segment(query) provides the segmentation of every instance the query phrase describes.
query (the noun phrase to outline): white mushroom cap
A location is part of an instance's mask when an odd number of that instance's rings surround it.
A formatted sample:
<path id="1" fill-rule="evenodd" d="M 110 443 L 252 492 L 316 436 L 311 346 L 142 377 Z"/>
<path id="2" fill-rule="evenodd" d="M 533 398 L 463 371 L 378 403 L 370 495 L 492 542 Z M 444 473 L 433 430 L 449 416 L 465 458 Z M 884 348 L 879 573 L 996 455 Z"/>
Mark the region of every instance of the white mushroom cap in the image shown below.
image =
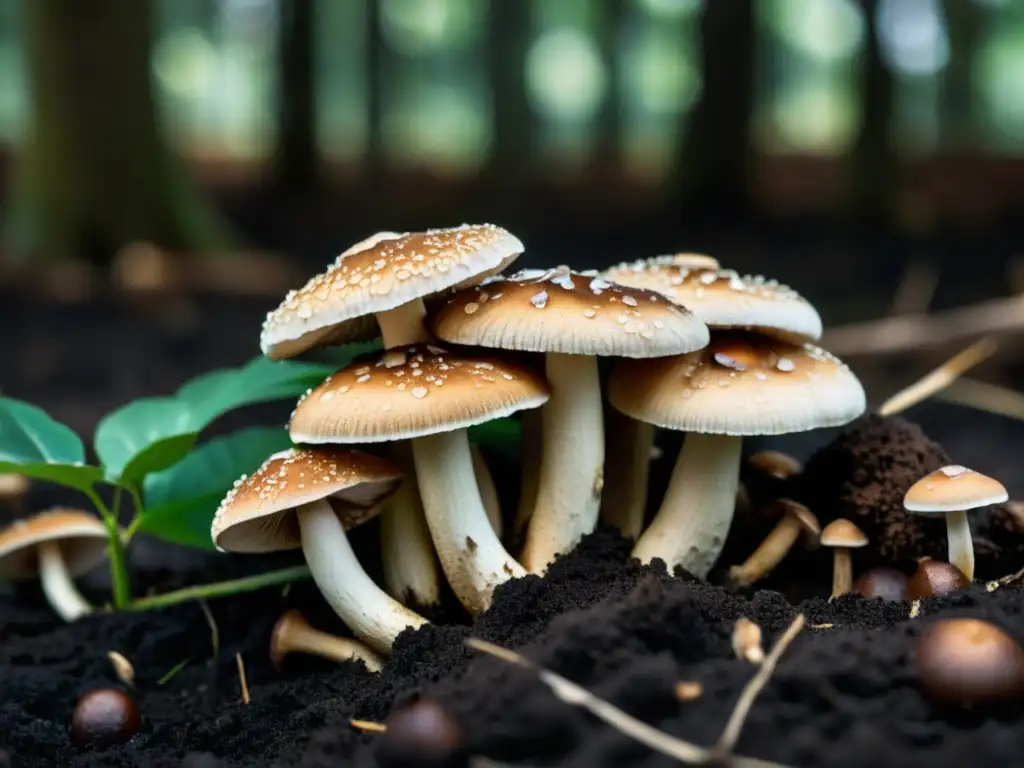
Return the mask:
<path id="1" fill-rule="evenodd" d="M 921 515 L 941 515 L 951 512 L 958 512 L 1008 501 L 1008 493 L 1004 486 L 993 478 L 959 465 L 948 465 L 929 474 L 916 482 L 907 492 L 904 499 L 904 506 L 907 511 Z"/>
<path id="2" fill-rule="evenodd" d="M 508 277 L 495 278 L 457 293 L 436 309 L 431 319 L 432 329 L 438 338 L 455 343 L 512 350 L 594 356 L 657 357 L 688 352 L 705 346 L 708 341 L 708 328 L 690 312 L 659 293 L 641 288 L 626 288 L 594 273 L 579 273 L 560 267 L 552 270 L 524 270 Z"/>
<path id="3" fill-rule="evenodd" d="M 211 529 L 211 537 L 217 547 L 225 551 L 248 553 L 259 553 L 301 548 L 301 538 L 297 519 L 293 511 L 301 506 L 325 499 L 338 499 L 347 503 L 335 506 L 335 511 L 344 528 L 352 528 L 376 516 L 381 501 L 396 491 L 402 478 L 401 471 L 387 461 L 362 452 L 329 447 L 285 450 L 268 458 L 256 472 L 239 480 L 223 500 L 215 515 Z"/>
<path id="4" fill-rule="evenodd" d="M 740 436 L 784 434 L 846 424 L 862 414 L 867 406 L 864 390 L 855 375 L 837 358 L 810 343 L 798 346 L 745 331 L 712 331 L 710 345 L 699 351 L 680 356 L 618 362 L 609 379 L 608 399 L 617 410 L 633 418 L 672 430 Z"/>
<path id="5" fill-rule="evenodd" d="M 508 231 L 489 223 L 403 234 L 383 232 L 370 237 L 343 253 L 327 271 L 313 278 L 302 288 L 289 294 L 281 305 L 267 316 L 261 335 L 261 349 L 268 358 L 276 360 L 295 356 L 315 346 L 367 338 L 367 329 L 375 326 L 371 316 L 502 270 L 523 252 L 523 244 Z"/>
<path id="6" fill-rule="evenodd" d="M 541 375 L 523 365 L 474 351 L 453 351 L 437 344 L 398 347 L 355 362 L 333 374 L 299 401 L 289 422 L 289 432 L 294 442 L 312 444 L 348 442 L 353 443 L 381 442 L 415 438 L 465 428 L 543 405 L 550 398 L 547 384 Z"/>
<path id="7" fill-rule="evenodd" d="M 793 342 L 817 341 L 822 335 L 822 321 L 816 309 L 792 288 L 759 276 L 740 276 L 736 271 L 692 264 L 680 259 L 677 263 L 659 259 L 621 264 L 606 271 L 605 276 L 619 283 L 662 292 L 677 302 L 686 306 L 712 328 L 735 328 L 748 329 Z"/>
<path id="8" fill-rule="evenodd" d="M 62 557 L 69 572 L 73 577 L 87 572 L 105 559 L 108 534 L 102 522 L 86 512 L 67 508 L 53 508 L 27 519 L 16 521 L 0 532 L 0 580 L 24 580 L 36 578 L 39 572 L 36 549 L 39 545 L 52 542 L 59 545 Z"/>

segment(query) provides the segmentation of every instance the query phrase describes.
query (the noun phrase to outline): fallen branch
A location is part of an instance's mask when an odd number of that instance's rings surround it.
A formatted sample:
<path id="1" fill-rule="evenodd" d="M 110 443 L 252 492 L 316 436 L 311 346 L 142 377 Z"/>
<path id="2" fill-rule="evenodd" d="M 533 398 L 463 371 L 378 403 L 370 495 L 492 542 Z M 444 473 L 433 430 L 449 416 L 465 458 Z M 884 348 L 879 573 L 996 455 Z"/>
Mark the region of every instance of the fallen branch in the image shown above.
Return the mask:
<path id="1" fill-rule="evenodd" d="M 554 695 L 565 703 L 583 708 L 620 732 L 659 753 L 684 763 L 695 765 L 705 765 L 721 759 L 719 754 L 668 734 L 632 716 L 569 680 L 536 664 L 524 656 L 502 647 L 470 636 L 465 642 L 467 646 L 512 664 L 533 670 Z M 729 755 L 728 762 L 731 768 L 786 768 L 778 764 L 753 758 Z"/>
<path id="2" fill-rule="evenodd" d="M 1024 296 L 1015 296 L 1006 298 L 994 299 L 955 309 L 932 313 L 899 317 L 889 317 L 837 327 L 826 331 L 822 346 L 841 357 L 868 354 L 893 354 L 915 349 L 932 348 L 974 337 L 1024 331 Z"/>
<path id="3" fill-rule="evenodd" d="M 948 360 L 912 384 L 888 398 L 878 409 L 878 413 L 883 416 L 895 415 L 927 399 L 953 384 L 963 373 L 992 356 L 997 351 L 997 345 L 994 339 L 987 337 L 977 341 Z"/>

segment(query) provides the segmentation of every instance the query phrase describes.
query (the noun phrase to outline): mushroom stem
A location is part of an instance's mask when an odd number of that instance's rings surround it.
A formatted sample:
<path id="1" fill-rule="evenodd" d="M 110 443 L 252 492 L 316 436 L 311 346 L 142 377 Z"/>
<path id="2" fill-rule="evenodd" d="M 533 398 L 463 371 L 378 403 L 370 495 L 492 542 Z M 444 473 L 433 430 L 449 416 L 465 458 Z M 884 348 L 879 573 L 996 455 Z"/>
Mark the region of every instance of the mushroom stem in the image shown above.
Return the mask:
<path id="1" fill-rule="evenodd" d="M 541 467 L 536 503 L 521 556 L 523 566 L 533 573 L 543 573 L 556 556 L 572 549 L 584 535 L 593 531 L 596 526 L 603 485 L 604 449 L 603 413 L 597 357 L 550 353 L 546 357 L 546 373 L 551 391 L 550 401 L 542 407 Z"/>
<path id="2" fill-rule="evenodd" d="M 785 557 L 799 538 L 802 526 L 799 520 L 791 514 L 787 514 L 778 522 L 754 552 L 742 564 L 729 568 L 729 581 L 738 586 L 747 586 L 767 576 Z"/>
<path id="3" fill-rule="evenodd" d="M 65 564 L 59 545 L 54 542 L 43 542 L 38 547 L 39 571 L 42 589 L 49 603 L 64 621 L 71 622 L 93 611 L 92 607 L 78 591 Z"/>
<path id="4" fill-rule="evenodd" d="M 516 514 L 514 529 L 514 538 L 518 539 L 523 536 L 532 517 L 536 503 L 540 472 L 541 458 L 542 409 L 534 409 L 521 413 L 522 439 L 522 489 Z"/>
<path id="5" fill-rule="evenodd" d="M 387 500 L 380 516 L 380 529 L 383 578 L 388 592 L 401 602 L 421 606 L 432 606 L 440 603 L 440 586 L 434 549 L 426 523 L 417 486 L 414 478 L 408 478 L 403 481 L 393 497 Z"/>
<path id="6" fill-rule="evenodd" d="M 496 535 L 500 539 L 503 534 L 503 521 L 498 493 L 492 476 L 487 465 L 481 449 L 476 444 L 471 444 L 471 448 L 474 471 L 478 488 L 487 516 Z"/>
<path id="7" fill-rule="evenodd" d="M 974 551 L 968 519 L 966 511 L 949 512 L 946 516 L 948 547 L 948 558 L 950 563 L 958 568 L 966 577 L 969 582 L 974 581 L 975 560 Z"/>
<path id="8" fill-rule="evenodd" d="M 653 558 L 662 558 L 670 569 L 681 566 L 699 578 L 705 578 L 720 555 L 732 522 L 736 500 L 742 441 L 740 436 L 688 433 L 673 472 L 668 489 L 656 516 L 633 549 L 633 556 L 648 564 Z"/>
<path id="9" fill-rule="evenodd" d="M 379 672 L 385 659 L 361 642 L 347 638 L 335 636 L 314 628 L 303 622 L 288 626 L 285 632 L 278 633 L 274 638 L 275 644 L 273 650 L 276 656 L 281 657 L 289 653 L 306 653 L 339 662 L 362 660 L 369 672 Z"/>
<path id="10" fill-rule="evenodd" d="M 839 547 L 834 549 L 834 560 L 833 583 L 831 598 L 836 598 L 849 593 L 852 589 L 853 578 L 852 577 L 852 559 L 850 549 L 843 547 Z"/>
<path id="11" fill-rule="evenodd" d="M 618 529 L 624 537 L 634 541 L 638 539 L 643 530 L 654 430 L 653 425 L 629 417 L 610 407 L 605 413 L 608 419 L 607 434 L 611 438 L 607 443 L 607 454 L 605 462 L 605 488 L 602 500 L 600 516 L 603 522 Z"/>
<path id="12" fill-rule="evenodd" d="M 425 328 L 424 321 L 426 311 L 423 299 L 415 299 L 390 310 L 376 313 L 376 319 L 380 327 L 383 345 L 386 349 L 429 341 L 430 337 Z"/>
<path id="13" fill-rule="evenodd" d="M 408 627 L 416 628 L 426 623 L 425 619 L 402 605 L 377 586 L 364 570 L 355 555 L 341 522 L 327 501 L 318 501 L 299 508 L 297 512 L 304 554 L 318 588 L 330 606 L 354 633 L 375 650 L 387 654 L 397 636 Z"/>
<path id="14" fill-rule="evenodd" d="M 433 547 L 425 521 L 417 484 L 411 478 L 403 482 L 396 494 L 388 501 L 380 516 L 381 526 L 380 537 L 384 582 L 389 592 L 399 600 L 423 606 L 433 606 L 440 602 L 440 586 Z M 420 298 L 376 315 L 385 349 L 428 341 L 429 335 L 424 324 L 425 304 Z M 412 467 L 411 450 L 406 442 L 394 445 L 394 458 L 408 475 Z"/>
<path id="15" fill-rule="evenodd" d="M 525 570 L 504 548 L 489 521 L 478 489 L 466 429 L 416 438 L 412 442 L 416 473 L 427 522 L 444 572 L 457 598 L 473 614 L 478 614 L 489 608 L 494 588 L 508 579 L 525 575 Z"/>

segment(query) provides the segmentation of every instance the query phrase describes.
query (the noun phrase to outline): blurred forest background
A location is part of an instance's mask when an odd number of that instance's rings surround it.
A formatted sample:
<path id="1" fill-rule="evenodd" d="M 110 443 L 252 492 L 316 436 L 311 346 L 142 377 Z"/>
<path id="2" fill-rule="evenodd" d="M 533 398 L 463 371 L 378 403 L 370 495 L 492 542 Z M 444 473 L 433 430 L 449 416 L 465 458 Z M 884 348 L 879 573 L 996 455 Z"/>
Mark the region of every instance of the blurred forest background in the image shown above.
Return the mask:
<path id="1" fill-rule="evenodd" d="M 237 362 L 254 353 L 261 315 L 350 244 L 379 229 L 405 230 L 486 220 L 507 226 L 528 244 L 522 266 L 564 263 L 583 268 L 679 250 L 710 251 L 727 265 L 789 281 L 819 306 L 828 323 L 965 303 L 1024 290 L 1024 0 L 103 0 L 0 0 L 0 321 L 26 328 L 23 351 L 0 375 L 5 393 L 27 397 L 58 378 L 63 392 L 102 392 L 102 400 L 170 390 L 188 373 Z M 87 358 L 114 337 L 121 356 L 141 347 L 161 355 L 156 367 L 121 366 L 115 377 Z"/>

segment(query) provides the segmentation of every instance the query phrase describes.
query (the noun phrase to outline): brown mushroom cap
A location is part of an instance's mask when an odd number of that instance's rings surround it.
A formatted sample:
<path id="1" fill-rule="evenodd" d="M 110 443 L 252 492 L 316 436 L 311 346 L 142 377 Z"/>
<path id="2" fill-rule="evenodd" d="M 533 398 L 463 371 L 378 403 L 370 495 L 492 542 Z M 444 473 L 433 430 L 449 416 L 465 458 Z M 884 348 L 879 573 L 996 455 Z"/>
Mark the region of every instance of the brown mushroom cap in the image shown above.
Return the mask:
<path id="1" fill-rule="evenodd" d="M 860 382 L 839 359 L 810 344 L 798 346 L 743 331 L 714 331 L 708 347 L 686 355 L 639 360 L 620 360 L 609 376 L 608 399 L 617 410 L 636 419 L 673 430 L 732 435 L 764 435 L 783 434 L 845 424 L 862 414 L 866 407 L 865 394 Z"/>
<path id="2" fill-rule="evenodd" d="M 523 244 L 505 229 L 489 224 L 482 224 L 404 234 L 383 232 L 366 239 L 344 252 L 327 271 L 313 278 L 302 288 L 289 294 L 278 308 L 267 316 L 261 335 L 261 347 L 265 355 L 274 360 L 292 357 L 324 342 L 339 343 L 365 338 L 371 315 L 389 310 L 464 283 L 473 278 L 502 270 L 523 252 Z"/>
<path id="3" fill-rule="evenodd" d="M 915 658 L 920 684 L 928 695 L 941 703 L 974 706 L 1024 699 L 1024 649 L 1016 640 L 994 625 L 977 619 L 959 618 L 936 621 L 925 628 L 917 644 Z"/>
<path id="4" fill-rule="evenodd" d="M 708 328 L 689 311 L 657 292 L 618 285 L 594 273 L 579 273 L 561 267 L 551 270 L 523 270 L 509 277 L 495 278 L 457 293 L 436 309 L 430 321 L 432 330 L 439 339 L 455 343 L 501 349 L 597 356 L 654 357 L 684 353 L 701 348 L 708 343 Z"/>
<path id="5" fill-rule="evenodd" d="M 887 567 L 879 567 L 865 572 L 854 581 L 852 591 L 866 598 L 880 598 L 884 600 L 897 601 L 908 599 L 908 577 L 903 573 L 895 569 Z"/>
<path id="6" fill-rule="evenodd" d="M 916 571 L 909 579 L 907 585 L 907 595 L 910 600 L 946 595 L 969 586 L 971 582 L 961 570 L 951 563 L 926 558 L 919 561 Z"/>
<path id="7" fill-rule="evenodd" d="M 916 482 L 907 492 L 904 499 L 904 505 L 908 512 L 924 515 L 942 515 L 949 512 L 958 512 L 1008 501 L 1008 493 L 1003 485 L 990 477 L 959 465 L 948 465 L 930 473 Z"/>
<path id="8" fill-rule="evenodd" d="M 814 307 L 790 287 L 759 277 L 741 276 L 733 270 L 694 265 L 683 260 L 678 263 L 650 260 L 621 264 L 605 272 L 608 278 L 623 284 L 662 292 L 690 309 L 712 328 L 739 328 L 753 330 L 796 343 L 815 341 L 822 336 L 822 321 Z"/>
<path id="9" fill-rule="evenodd" d="M 216 546 L 225 551 L 255 553 L 301 548 L 301 538 L 297 518 L 291 512 L 301 506 L 325 499 L 337 499 L 347 502 L 334 508 L 345 529 L 354 527 L 376 515 L 379 503 L 398 488 L 402 475 L 399 469 L 385 460 L 362 452 L 330 447 L 318 447 L 288 450 L 272 456 L 252 475 L 241 478 L 223 500 L 215 515 L 211 529 L 211 536 Z"/>
<path id="10" fill-rule="evenodd" d="M 799 522 L 803 533 L 808 540 L 815 541 L 819 538 L 822 532 L 818 519 L 807 507 L 790 499 L 778 499 L 773 506 L 778 512 L 792 517 Z"/>
<path id="11" fill-rule="evenodd" d="M 82 511 L 66 508 L 53 508 L 27 519 L 17 520 L 0 532 L 0 580 L 24 580 L 36 578 L 38 574 L 38 562 L 36 548 L 43 543 L 55 543 L 59 545 L 66 568 L 73 577 L 86 572 L 100 563 L 106 556 L 108 533 L 102 522 L 92 515 Z"/>
<path id="12" fill-rule="evenodd" d="M 852 522 L 844 518 L 838 518 L 830 523 L 821 531 L 820 544 L 825 547 L 834 548 L 860 548 L 868 545 L 868 537 Z"/>
<path id="13" fill-rule="evenodd" d="M 299 443 L 379 442 L 415 438 L 468 427 L 542 405 L 548 400 L 549 392 L 543 377 L 523 365 L 476 352 L 455 352 L 441 346 L 430 344 L 400 347 L 384 351 L 372 359 L 357 361 L 333 374 L 301 399 L 293 412 L 289 426 L 292 439 Z"/>
<path id="14" fill-rule="evenodd" d="M 774 450 L 763 450 L 751 454 L 747 459 L 747 465 L 763 474 L 778 480 L 786 480 L 799 474 L 804 470 L 801 462 L 788 454 Z"/>

